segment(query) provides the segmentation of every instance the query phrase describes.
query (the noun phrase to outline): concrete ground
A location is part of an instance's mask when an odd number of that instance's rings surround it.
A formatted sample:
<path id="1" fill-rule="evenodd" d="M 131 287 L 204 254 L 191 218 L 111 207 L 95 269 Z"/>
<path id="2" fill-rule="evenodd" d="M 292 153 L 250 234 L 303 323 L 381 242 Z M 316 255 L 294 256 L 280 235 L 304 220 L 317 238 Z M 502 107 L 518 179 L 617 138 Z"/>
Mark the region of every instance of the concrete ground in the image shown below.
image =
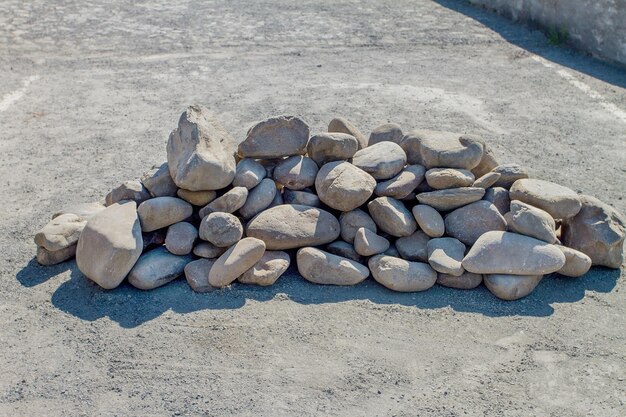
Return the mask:
<path id="1" fill-rule="evenodd" d="M 485 288 L 467 292 L 437 287 L 423 293 L 398 295 L 369 281 L 352 289 L 309 285 L 293 271 L 268 289 L 239 285 L 209 294 L 194 294 L 182 280 L 147 293 L 126 286 L 107 292 L 86 281 L 73 262 L 47 268 L 36 266 L 32 237 L 54 211 L 70 203 L 99 200 L 112 187 L 164 160 L 167 135 L 188 103 L 202 103 L 212 109 L 231 132 L 241 140 L 251 122 L 280 113 L 300 114 L 318 132 L 336 115 L 345 115 L 366 132 L 389 120 L 409 129 L 420 127 L 483 134 L 504 162 L 519 162 L 532 168 L 532 174 L 598 197 L 626 212 L 626 72 L 564 48 L 548 46 L 544 35 L 457 1 L 208 1 L 43 1 L 0 0 L 0 167 L 3 240 L 0 249 L 0 415 L 207 415 L 476 416 L 626 416 L 626 303 L 623 271 L 595 268 L 580 280 L 547 276 L 532 295 L 518 302 L 499 302 Z"/>

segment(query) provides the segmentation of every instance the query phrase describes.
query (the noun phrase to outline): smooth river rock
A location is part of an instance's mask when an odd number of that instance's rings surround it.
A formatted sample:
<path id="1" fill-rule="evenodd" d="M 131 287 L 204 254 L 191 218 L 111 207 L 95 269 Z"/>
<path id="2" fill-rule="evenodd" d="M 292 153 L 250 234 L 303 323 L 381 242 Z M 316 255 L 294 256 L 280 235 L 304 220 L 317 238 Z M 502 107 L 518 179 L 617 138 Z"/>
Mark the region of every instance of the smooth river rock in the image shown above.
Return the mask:
<path id="1" fill-rule="evenodd" d="M 445 226 L 443 217 L 441 215 L 437 210 L 430 206 L 422 204 L 418 204 L 412 208 L 412 212 L 421 230 L 430 237 L 441 237 L 445 232 Z"/>
<path id="2" fill-rule="evenodd" d="M 173 197 L 158 197 L 145 201 L 138 206 L 137 210 L 143 231 L 148 232 L 156 230 L 182 221 L 190 217 L 193 212 L 192 206 L 187 202 L 181 199 Z"/>
<path id="3" fill-rule="evenodd" d="M 510 204 L 511 211 L 506 214 L 506 218 L 508 230 L 514 232 L 532 237 L 551 243 L 555 243 L 557 239 L 555 228 L 555 222 L 552 216 L 545 211 L 514 199 Z"/>
<path id="4" fill-rule="evenodd" d="M 245 140 L 239 144 L 238 150 L 239 156 L 244 157 L 262 159 L 268 159 L 296 155 L 302 155 L 306 153 L 306 148 L 309 138 L 309 126 L 300 118 L 293 116 L 277 116 L 269 118 L 258 123 L 251 127 L 248 131 Z"/>
<path id="5" fill-rule="evenodd" d="M 232 246 L 217 259 L 213 265 L 209 273 L 209 285 L 220 288 L 229 285 L 245 272 L 256 264 L 262 257 L 265 252 L 266 247 L 263 241 L 252 237 L 246 237 L 241 240 Z"/>
<path id="6" fill-rule="evenodd" d="M 322 202 L 332 208 L 345 212 L 350 211 L 357 208 L 365 203 L 373 193 L 376 186 L 376 181 L 371 175 L 348 162 L 342 161 L 333 161 L 322 166 L 317 175 L 315 182 L 315 186 L 318 196 Z"/>
<path id="7" fill-rule="evenodd" d="M 420 144 L 420 151 L 422 163 L 427 169 L 440 167 L 445 168 L 458 168 L 470 170 L 477 166 L 480 162 L 483 154 L 483 148 L 482 139 L 472 135 L 461 135 L 449 132 L 444 132 L 422 131 L 422 138 Z"/>
<path id="8" fill-rule="evenodd" d="M 381 142 L 363 149 L 355 153 L 352 159 L 352 164 L 363 170 L 371 175 L 377 180 L 385 180 L 393 177 L 399 173 L 405 166 L 407 160 L 405 152 L 398 144 L 391 142 Z"/>
<path id="9" fill-rule="evenodd" d="M 293 190 L 301 190 L 311 186 L 315 183 L 315 180 L 318 173 L 318 166 L 314 160 L 305 156 L 291 156 L 278 163 L 274 169 L 273 174 L 273 178 L 278 182 L 287 188 Z"/>
<path id="10" fill-rule="evenodd" d="M 276 281 L 288 268 L 290 264 L 290 257 L 286 252 L 280 251 L 266 251 L 258 262 L 252 267 L 238 277 L 238 281 L 245 284 L 254 284 L 262 286 L 266 286 L 273 285 Z"/>
<path id="11" fill-rule="evenodd" d="M 564 246 L 557 246 L 564 254 L 566 259 L 565 264 L 558 272 L 559 274 L 570 277 L 578 277 L 582 276 L 588 272 L 592 265 L 592 261 L 590 257 L 580 251 Z"/>
<path id="12" fill-rule="evenodd" d="M 342 213 L 339 218 L 341 238 L 345 241 L 351 244 L 353 243 L 357 230 L 362 227 L 366 228 L 375 233 L 377 232 L 377 228 L 376 224 L 369 214 L 359 208 L 351 211 Z"/>
<path id="13" fill-rule="evenodd" d="M 396 248 L 400 257 L 406 260 L 415 261 L 428 262 L 428 252 L 427 245 L 430 239 L 423 231 L 419 230 L 409 236 L 398 238 L 395 243 Z"/>
<path id="14" fill-rule="evenodd" d="M 328 126 L 328 132 L 332 132 L 343 133 L 350 135 L 357 139 L 358 143 L 359 150 L 368 146 L 368 138 L 363 135 L 359 129 L 349 121 L 341 116 L 336 118 L 332 119 Z"/>
<path id="15" fill-rule="evenodd" d="M 417 228 L 417 223 L 411 212 L 405 206 L 401 201 L 388 197 L 379 197 L 368 203 L 367 207 L 372 218 L 381 230 L 393 236 L 398 237 L 408 236 L 414 233 Z"/>
<path id="16" fill-rule="evenodd" d="M 316 284 L 331 285 L 354 285 L 359 283 L 366 279 L 369 275 L 369 271 L 367 267 L 350 259 L 342 257 L 311 247 L 304 247 L 297 251 L 297 265 L 299 273 L 307 280 Z"/>
<path id="17" fill-rule="evenodd" d="M 425 172 L 425 178 L 429 186 L 437 190 L 464 187 L 472 186 L 475 178 L 471 171 L 463 169 L 447 168 L 432 168 Z"/>
<path id="18" fill-rule="evenodd" d="M 351 159 L 358 150 L 359 146 L 357 139 L 353 136 L 348 134 L 347 133 L 321 133 L 311 137 L 307 146 L 307 153 L 309 157 L 317 163 L 320 167 L 329 162 Z"/>
<path id="19" fill-rule="evenodd" d="M 508 189 L 512 186 L 514 182 L 520 179 L 524 179 L 529 177 L 529 173 L 527 169 L 518 164 L 503 164 L 494 168 L 492 171 L 500 174 L 500 177 L 492 187 L 502 187 Z"/>
<path id="20" fill-rule="evenodd" d="M 262 164 L 255 160 L 250 158 L 244 158 L 238 162 L 235 176 L 232 182 L 233 187 L 244 187 L 249 190 L 255 187 L 266 177 L 267 173 L 266 169 Z"/>
<path id="21" fill-rule="evenodd" d="M 376 187 L 374 193 L 378 196 L 386 196 L 398 199 L 402 199 L 408 196 L 423 181 L 425 172 L 425 168 L 420 165 L 411 165 L 406 167 L 396 176 L 388 180 L 380 182 Z"/>
<path id="22" fill-rule="evenodd" d="M 174 182 L 171 176 L 168 163 L 166 162 L 158 166 L 153 166 L 151 170 L 144 173 L 140 179 L 141 182 L 149 192 L 152 197 L 175 196 L 178 188 Z"/>
<path id="23" fill-rule="evenodd" d="M 566 219 L 574 216 L 581 210 L 581 203 L 579 195 L 572 190 L 568 188 L 552 182 L 536 179 L 519 179 L 512 184 L 509 193 L 511 200 L 518 200 L 543 210 L 550 214 L 555 219 Z"/>
<path id="24" fill-rule="evenodd" d="M 54 251 L 50 251 L 44 248 L 45 247 L 38 246 L 36 252 L 36 259 L 39 264 L 44 266 L 48 266 L 57 264 L 65 261 L 74 257 L 76 253 L 77 245 L 75 244 L 59 250 Z"/>
<path id="25" fill-rule="evenodd" d="M 430 239 L 427 245 L 428 257 L 428 261 L 431 267 L 440 273 L 449 274 L 455 276 L 460 276 L 464 271 L 461 262 L 463 259 L 465 252 L 465 245 L 460 241 L 454 238 L 448 237 Z"/>
<path id="26" fill-rule="evenodd" d="M 165 247 L 161 247 L 142 254 L 128 275 L 128 282 L 135 287 L 144 290 L 150 290 L 165 285 L 183 274 L 185 266 L 194 259 L 190 255 L 182 256 L 171 254 Z"/>
<path id="27" fill-rule="evenodd" d="M 490 274 L 484 276 L 484 282 L 486 287 L 497 297 L 503 300 L 511 301 L 520 299 L 530 294 L 537 286 L 543 277 L 543 275 L 530 275 L 526 276 L 522 275 L 500 274 Z"/>
<path id="28" fill-rule="evenodd" d="M 228 247 L 239 241 L 243 235 L 243 227 L 239 219 L 230 213 L 216 212 L 210 214 L 203 218 L 200 224 L 199 233 L 200 238 L 209 242 L 218 247 Z"/>
<path id="29" fill-rule="evenodd" d="M 483 276 L 479 274 L 475 274 L 467 271 L 463 271 L 462 275 L 456 276 L 452 275 L 443 273 L 438 273 L 437 280 L 437 284 L 447 287 L 451 288 L 460 289 L 472 289 L 477 287 L 481 284 L 483 280 Z"/>
<path id="30" fill-rule="evenodd" d="M 437 273 L 429 264 L 418 262 L 413 262 L 398 258 L 385 255 L 378 255 L 370 258 L 368 264 L 373 277 L 376 281 L 390 290 L 402 292 L 413 292 L 424 291 L 432 287 L 435 283 L 437 279 Z"/>
<path id="31" fill-rule="evenodd" d="M 193 291 L 202 293 L 213 291 L 217 289 L 209 284 L 208 277 L 210 271 L 215 261 L 208 259 L 199 259 L 188 263 L 184 268 L 184 272 L 187 282 Z"/>
<path id="32" fill-rule="evenodd" d="M 199 216 L 203 218 L 207 215 L 214 212 L 218 212 L 233 213 L 243 207 L 248 197 L 249 193 L 248 189 L 242 186 L 238 186 L 231 189 L 202 208 L 199 212 Z"/>
<path id="33" fill-rule="evenodd" d="M 507 227 L 505 219 L 493 204 L 484 200 L 480 200 L 459 208 L 446 215 L 445 220 L 445 227 L 447 234 L 455 238 L 468 245 L 473 245 L 478 238 L 485 233 L 491 231 L 505 231 Z"/>
<path id="34" fill-rule="evenodd" d="M 370 134 L 368 142 L 368 147 L 378 143 L 387 141 L 395 143 L 399 145 L 402 141 L 403 137 L 404 136 L 400 126 L 394 123 L 389 123 L 380 125 L 373 129 Z"/>
<path id="35" fill-rule="evenodd" d="M 253 218 L 255 215 L 269 207 L 273 201 L 277 192 L 276 183 L 271 179 L 265 178 L 256 187 L 249 191 L 248 196 L 245 203 L 239 210 L 240 215 L 245 219 Z"/>
<path id="36" fill-rule="evenodd" d="M 384 237 L 380 236 L 366 228 L 362 227 L 357 230 L 354 241 L 354 247 L 357 253 L 362 256 L 371 256 L 385 252 L 390 247 L 390 242 Z"/>
<path id="37" fill-rule="evenodd" d="M 126 200 L 131 200 L 139 204 L 151 198 L 151 195 L 139 180 L 130 180 L 124 182 L 119 186 L 108 193 L 105 198 L 105 205 L 108 206 L 115 203 Z"/>
<path id="38" fill-rule="evenodd" d="M 198 206 L 204 206 L 214 200 L 217 196 L 217 192 L 212 190 L 202 191 L 193 191 L 182 189 L 178 189 L 176 193 L 177 196 L 193 205 Z"/>
<path id="39" fill-rule="evenodd" d="M 424 192 L 417 195 L 417 199 L 419 203 L 428 205 L 440 211 L 447 211 L 452 210 L 479 200 L 482 198 L 485 193 L 485 189 L 474 187 L 460 187 L 462 188 L 457 188 Z"/>
<path id="40" fill-rule="evenodd" d="M 186 255 L 192 252 L 195 242 L 198 237 L 198 231 L 193 224 L 186 222 L 179 222 L 168 227 L 165 242 L 165 246 L 170 253 L 177 255 Z"/>

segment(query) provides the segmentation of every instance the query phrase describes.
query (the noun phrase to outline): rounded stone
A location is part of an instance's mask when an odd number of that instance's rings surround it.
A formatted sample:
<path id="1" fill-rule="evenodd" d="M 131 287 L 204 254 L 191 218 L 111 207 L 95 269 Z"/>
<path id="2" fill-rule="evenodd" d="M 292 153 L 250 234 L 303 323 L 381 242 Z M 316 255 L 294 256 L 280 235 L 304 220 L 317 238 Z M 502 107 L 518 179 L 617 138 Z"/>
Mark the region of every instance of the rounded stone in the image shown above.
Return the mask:
<path id="1" fill-rule="evenodd" d="M 318 166 L 311 158 L 304 156 L 292 156 L 278 163 L 273 172 L 275 180 L 286 188 L 294 190 L 301 190 L 311 186 L 315 183 L 315 180 L 318 173 Z"/>
<path id="2" fill-rule="evenodd" d="M 130 180 L 124 182 L 119 186 L 108 193 L 105 198 L 105 205 L 108 206 L 115 203 L 126 200 L 134 201 L 138 204 L 151 198 L 151 195 L 139 180 Z"/>
<path id="3" fill-rule="evenodd" d="M 511 301 L 520 299 L 530 294 L 536 287 L 544 276 L 542 275 L 530 275 L 526 276 L 522 275 L 498 274 L 490 274 L 484 276 L 484 283 L 491 293 L 502 300 Z"/>
<path id="4" fill-rule="evenodd" d="M 153 231 L 182 221 L 190 217 L 193 212 L 192 206 L 187 202 L 179 198 L 166 196 L 164 197 L 158 197 L 145 201 L 138 206 L 137 210 L 143 232 Z"/>
<path id="5" fill-rule="evenodd" d="M 403 199 L 416 189 L 416 187 L 424 180 L 425 169 L 420 165 L 410 165 L 405 168 L 396 176 L 388 180 L 378 183 L 374 192 L 378 196 L 387 196 L 399 199 Z"/>
<path id="6" fill-rule="evenodd" d="M 446 233 L 455 238 L 468 245 L 473 245 L 480 236 L 489 231 L 505 231 L 507 227 L 506 221 L 493 204 L 484 200 L 480 200 L 459 208 L 446 215 L 445 220 L 445 225 Z"/>
<path id="7" fill-rule="evenodd" d="M 199 233 L 200 238 L 209 242 L 218 247 L 228 247 L 239 241 L 243 235 L 243 227 L 239 219 L 232 214 L 220 212 L 214 212 L 203 218 L 200 224 Z"/>
<path id="8" fill-rule="evenodd" d="M 393 142 L 397 144 L 400 144 L 403 138 L 403 133 L 400 126 L 394 123 L 388 123 L 375 127 L 370 134 L 368 142 L 368 147 L 378 143 L 386 141 Z"/>
<path id="9" fill-rule="evenodd" d="M 178 197 L 182 199 L 195 206 L 203 206 L 209 203 L 215 199 L 217 195 L 216 191 L 211 190 L 205 191 L 191 191 L 183 189 L 178 189 L 176 193 Z"/>
<path id="10" fill-rule="evenodd" d="M 238 277 L 238 281 L 245 284 L 254 284 L 262 286 L 266 286 L 273 285 L 276 281 L 288 268 L 290 264 L 290 257 L 286 252 L 280 251 L 266 251 L 258 262 L 251 268 Z"/>
<path id="11" fill-rule="evenodd" d="M 184 269 L 184 272 L 187 282 L 193 291 L 203 293 L 213 291 L 217 289 L 209 284 L 208 277 L 210 271 L 214 263 L 214 260 L 206 259 L 198 259 L 187 264 Z"/>
<path id="12" fill-rule="evenodd" d="M 359 283 L 366 279 L 369 275 L 369 271 L 367 267 L 350 259 L 342 257 L 311 247 L 304 247 L 297 251 L 297 265 L 299 273 L 307 280 L 316 284 L 329 285 L 354 285 Z"/>
<path id="13" fill-rule="evenodd" d="M 494 187 L 490 188 L 487 188 L 484 195 L 482 199 L 490 202 L 495 205 L 499 212 L 503 215 L 510 210 L 510 204 L 509 191 L 502 187 Z"/>
<path id="14" fill-rule="evenodd" d="M 170 226 L 167 231 L 165 242 L 165 246 L 169 252 L 175 255 L 186 255 L 191 253 L 195 242 L 198 237 L 198 231 L 195 226 L 187 222 L 180 222 Z"/>
<path id="15" fill-rule="evenodd" d="M 347 160 L 353 157 L 359 148 L 358 140 L 353 136 L 343 133 L 321 133 L 311 137 L 307 146 L 307 155 L 320 166 L 332 161 Z"/>
<path id="16" fill-rule="evenodd" d="M 540 209 L 516 200 L 512 200 L 510 204 L 511 210 L 505 216 L 508 228 L 510 231 L 536 238 L 551 243 L 555 243 L 557 239 L 555 229 L 555 222 L 551 215 Z"/>
<path id="17" fill-rule="evenodd" d="M 245 219 L 251 218 L 263 210 L 269 207 L 273 201 L 277 192 L 276 185 L 272 179 L 266 178 L 261 181 L 261 183 L 251 190 L 250 190 L 245 203 L 239 210 L 240 215 Z"/>
<path id="18" fill-rule="evenodd" d="M 341 161 L 336 161 L 325 164 L 319 171 L 315 183 L 317 194 L 321 201 L 330 207 L 345 212 L 350 211 L 357 208 L 365 203 L 373 193 L 376 186 L 376 180 L 366 172 L 347 162 Z"/>
<path id="19" fill-rule="evenodd" d="M 465 252 L 465 245 L 460 241 L 454 238 L 446 237 L 432 239 L 427 243 L 428 261 L 431 267 L 438 272 L 455 276 L 460 276 L 464 271 L 461 262 L 463 259 Z"/>
<path id="20" fill-rule="evenodd" d="M 572 190 L 566 187 L 547 181 L 535 179 L 521 179 L 514 182 L 511 187 L 509 192 L 511 200 L 518 200 L 543 210 L 550 214 L 555 219 L 563 219 L 573 217 L 580 211 L 581 207 L 580 197 Z"/>
<path id="21" fill-rule="evenodd" d="M 247 188 L 239 186 L 240 187 L 235 187 L 225 193 L 208 204 L 199 211 L 199 215 L 202 219 L 207 215 L 214 212 L 218 212 L 233 213 L 241 208 L 246 202 L 249 193 Z"/>
<path id="22" fill-rule="evenodd" d="M 368 146 L 368 139 L 361 132 L 358 128 L 345 118 L 341 117 L 336 118 L 332 119 L 328 126 L 328 132 L 332 132 L 343 133 L 350 135 L 357 139 L 358 143 L 359 150 Z"/>
<path id="23" fill-rule="evenodd" d="M 440 213 L 437 210 L 430 206 L 422 204 L 418 204 L 413 207 L 412 210 L 413 215 L 422 231 L 427 235 L 431 237 L 441 237 L 445 232 L 444 220 Z"/>
<path id="24" fill-rule="evenodd" d="M 592 261 L 590 257 L 580 251 L 564 246 L 557 246 L 563 253 L 566 259 L 565 264 L 557 273 L 570 277 L 579 277 L 584 275 L 588 272 L 592 265 Z"/>
<path id="25" fill-rule="evenodd" d="M 151 170 L 144 173 L 140 179 L 141 182 L 149 192 L 152 197 L 171 196 L 176 196 L 178 188 L 171 177 L 168 163 L 166 162 L 158 166 L 153 166 Z"/>
<path id="26" fill-rule="evenodd" d="M 160 247 L 141 255 L 136 263 L 128 275 L 128 282 L 136 288 L 144 290 L 150 290 L 165 285 L 183 274 L 185 266 L 193 259 L 191 255 L 181 256 L 175 255 L 167 251 L 165 247 Z"/>
<path id="27" fill-rule="evenodd" d="M 410 261 L 415 261 L 428 262 L 428 254 L 427 245 L 430 239 L 431 238 L 422 231 L 417 231 L 410 236 L 398 238 L 395 243 L 395 246 L 401 258 Z"/>
<path id="28" fill-rule="evenodd" d="M 209 285 L 220 288 L 229 285 L 245 272 L 256 264 L 262 257 L 265 251 L 266 247 L 263 241 L 252 237 L 246 237 L 232 246 L 217 259 L 213 265 L 209 273 Z"/>
<path id="29" fill-rule="evenodd" d="M 478 178 L 473 182 L 472 187 L 477 187 L 486 189 L 493 186 L 500 178 L 502 174 L 495 172 L 489 172 Z"/>
<path id="30" fill-rule="evenodd" d="M 249 190 L 255 187 L 266 177 L 267 173 L 266 169 L 262 164 L 255 160 L 250 158 L 243 158 L 237 164 L 235 177 L 232 182 L 233 187 L 244 187 Z"/>
<path id="31" fill-rule="evenodd" d="M 200 242 L 194 247 L 193 251 L 194 255 L 198 256 L 203 258 L 214 259 L 218 257 L 225 252 L 229 248 L 225 247 L 220 247 L 216 246 L 209 242 Z"/>
<path id="32" fill-rule="evenodd" d="M 376 224 L 381 230 L 393 236 L 398 237 L 408 236 L 414 233 L 418 227 L 414 217 L 401 201 L 388 197 L 379 197 L 369 202 L 368 207 L 369 213 Z"/>
<path id="33" fill-rule="evenodd" d="M 475 274 L 470 272 L 464 271 L 461 275 L 457 276 L 442 273 L 438 273 L 437 284 L 447 287 L 451 288 L 460 289 L 472 289 L 477 287 L 481 284 L 483 280 L 483 276 L 479 274 Z"/>
<path id="34" fill-rule="evenodd" d="M 514 182 L 520 179 L 525 179 L 529 177 L 529 174 L 527 169 L 518 164 L 505 164 L 495 167 L 491 172 L 499 173 L 500 177 L 492 187 L 500 187 L 508 189 L 512 186 Z"/>
<path id="35" fill-rule="evenodd" d="M 470 170 L 449 168 L 433 168 L 426 171 L 425 176 L 428 185 L 434 189 L 447 189 L 471 186 L 474 181 L 474 176 Z"/>
<path id="36" fill-rule="evenodd" d="M 481 188 L 469 187 L 460 187 L 462 188 L 457 188 L 424 192 L 417 195 L 417 200 L 422 204 L 428 205 L 440 211 L 450 211 L 481 199 L 485 193 L 485 190 Z"/>
<path id="37" fill-rule="evenodd" d="M 306 148 L 309 137 L 309 126 L 300 118 L 293 116 L 275 116 L 262 121 L 256 124 L 248 130 L 245 140 L 239 144 L 238 152 L 241 157 L 264 159 L 297 155 L 301 155 L 306 153 Z"/>
<path id="38" fill-rule="evenodd" d="M 339 218 L 341 238 L 345 241 L 351 244 L 353 243 L 357 230 L 362 227 L 366 228 L 375 233 L 377 232 L 377 226 L 373 219 L 364 211 L 360 209 L 357 209 L 342 213 Z"/>
<path id="39" fill-rule="evenodd" d="M 385 255 L 378 255 L 370 258 L 368 264 L 373 277 L 376 281 L 390 290 L 402 292 L 413 292 L 424 291 L 432 287 L 435 283 L 437 279 L 437 273 L 428 264 L 419 262 L 413 262 L 398 258 Z"/>
<path id="40" fill-rule="evenodd" d="M 480 163 L 483 153 L 483 141 L 478 137 L 471 135 L 461 135 L 449 132 L 444 132 L 422 131 L 422 137 L 419 143 L 420 154 L 423 164 L 427 169 L 439 167 L 448 168 L 458 168 L 470 170 L 474 168 Z"/>
<path id="41" fill-rule="evenodd" d="M 390 247 L 390 242 L 383 237 L 376 234 L 368 229 L 362 227 L 357 230 L 354 241 L 354 247 L 357 253 L 362 256 L 371 256 L 385 252 Z"/>
<path id="42" fill-rule="evenodd" d="M 352 164 L 368 173 L 377 180 L 385 180 L 393 177 L 399 173 L 405 166 L 407 160 L 405 152 L 398 144 L 391 142 L 381 142 L 360 150 L 355 153 L 352 159 Z"/>

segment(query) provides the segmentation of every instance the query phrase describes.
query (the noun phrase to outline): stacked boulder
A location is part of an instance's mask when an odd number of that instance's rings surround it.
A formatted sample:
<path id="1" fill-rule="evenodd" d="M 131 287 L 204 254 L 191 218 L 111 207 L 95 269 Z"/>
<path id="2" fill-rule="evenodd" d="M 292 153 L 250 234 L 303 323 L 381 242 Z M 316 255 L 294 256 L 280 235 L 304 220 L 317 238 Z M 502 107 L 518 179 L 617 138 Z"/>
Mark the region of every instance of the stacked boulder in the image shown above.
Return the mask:
<path id="1" fill-rule="evenodd" d="M 244 141 L 239 144 L 203 106 L 190 106 L 181 116 L 167 143 L 167 162 L 148 171 L 137 180 L 126 181 L 107 195 L 104 202 L 75 206 L 55 214 L 49 224 L 36 234 L 37 260 L 46 266 L 76 257 L 77 266 L 85 276 L 107 290 L 115 287 L 125 280 L 141 290 L 155 289 L 183 275 L 193 290 L 203 293 L 235 283 L 272 285 L 289 267 L 294 258 L 300 275 L 313 284 L 355 285 L 369 278 L 394 291 L 411 292 L 427 290 L 435 284 L 460 289 L 472 289 L 483 283 L 495 296 L 508 301 L 528 296 L 546 274 L 557 273 L 570 277 L 583 276 L 593 264 L 619 269 L 623 261 L 625 219 L 607 204 L 551 182 L 530 178 L 527 169 L 515 164 L 499 164 L 491 148 L 478 136 L 417 129 L 405 135 L 395 123 L 378 126 L 367 138 L 345 118 L 332 119 L 327 132 L 310 135 L 309 126 L 299 117 L 277 116 L 251 126 Z"/>

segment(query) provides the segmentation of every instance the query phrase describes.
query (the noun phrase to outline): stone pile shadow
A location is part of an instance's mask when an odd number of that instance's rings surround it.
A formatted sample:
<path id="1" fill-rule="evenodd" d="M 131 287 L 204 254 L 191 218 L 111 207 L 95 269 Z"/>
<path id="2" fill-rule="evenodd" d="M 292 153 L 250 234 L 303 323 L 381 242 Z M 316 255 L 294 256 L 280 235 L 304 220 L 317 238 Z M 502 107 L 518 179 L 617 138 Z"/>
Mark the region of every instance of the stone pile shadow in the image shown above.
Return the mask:
<path id="1" fill-rule="evenodd" d="M 300 277 L 293 265 L 273 286 L 265 287 L 235 283 L 229 288 L 201 294 L 193 292 L 183 278 L 151 291 L 139 290 L 125 283 L 114 290 L 104 290 L 84 277 L 73 260 L 50 267 L 40 267 L 33 258 L 17 275 L 17 279 L 23 286 L 30 287 L 38 285 L 60 274 L 69 273 L 69 280 L 62 282 L 52 296 L 52 304 L 60 310 L 86 321 L 94 321 L 106 316 L 126 328 L 133 328 L 153 319 L 169 310 L 182 314 L 203 310 L 239 309 L 243 307 L 248 299 L 263 302 L 280 297 L 302 304 L 316 304 L 337 303 L 354 300 L 368 301 L 374 304 L 400 305 L 420 309 L 435 309 L 449 307 L 455 311 L 480 314 L 488 317 L 523 316 L 545 317 L 555 312 L 551 304 L 581 301 L 587 290 L 605 293 L 611 292 L 620 276 L 620 270 L 595 267 L 582 278 L 568 278 L 555 274 L 546 276 L 535 290 L 524 299 L 510 302 L 499 300 L 483 286 L 472 290 L 458 290 L 437 286 L 420 293 L 400 293 L 391 291 L 378 284 L 371 278 L 358 285 L 350 287 L 325 286 L 312 284 Z"/>

